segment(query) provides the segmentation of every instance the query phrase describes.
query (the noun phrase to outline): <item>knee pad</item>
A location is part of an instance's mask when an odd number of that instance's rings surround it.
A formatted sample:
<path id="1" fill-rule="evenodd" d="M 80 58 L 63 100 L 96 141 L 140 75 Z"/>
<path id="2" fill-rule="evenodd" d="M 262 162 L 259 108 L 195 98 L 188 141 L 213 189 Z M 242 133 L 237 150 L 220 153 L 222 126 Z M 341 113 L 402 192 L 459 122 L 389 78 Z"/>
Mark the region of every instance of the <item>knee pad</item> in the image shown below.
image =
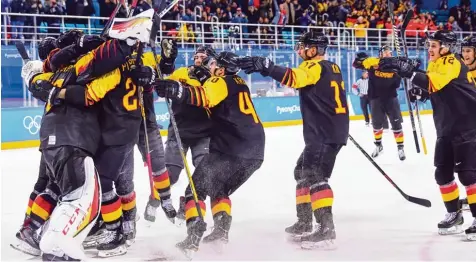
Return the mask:
<path id="1" fill-rule="evenodd" d="M 62 198 L 58 205 L 53 212 L 49 221 L 48 225 L 45 226 L 43 236 L 40 242 L 40 247 L 42 251 L 46 253 L 57 254 L 63 252 L 70 257 L 79 259 L 84 258 L 84 254 L 81 248 L 82 243 L 93 226 L 100 213 L 99 209 L 101 205 L 101 189 L 98 176 L 95 171 L 93 159 L 87 156 L 84 160 L 84 169 L 85 183 L 81 186 L 64 196 Z"/>
<path id="2" fill-rule="evenodd" d="M 444 185 L 448 184 L 453 181 L 454 181 L 454 171 L 452 166 L 437 166 L 435 172 L 435 179 L 438 185 Z"/>
<path id="3" fill-rule="evenodd" d="M 470 170 L 466 170 L 468 171 L 462 171 L 458 172 L 459 182 L 460 180 L 461 184 L 465 186 L 466 187 L 471 185 L 476 184 L 476 171 Z"/>

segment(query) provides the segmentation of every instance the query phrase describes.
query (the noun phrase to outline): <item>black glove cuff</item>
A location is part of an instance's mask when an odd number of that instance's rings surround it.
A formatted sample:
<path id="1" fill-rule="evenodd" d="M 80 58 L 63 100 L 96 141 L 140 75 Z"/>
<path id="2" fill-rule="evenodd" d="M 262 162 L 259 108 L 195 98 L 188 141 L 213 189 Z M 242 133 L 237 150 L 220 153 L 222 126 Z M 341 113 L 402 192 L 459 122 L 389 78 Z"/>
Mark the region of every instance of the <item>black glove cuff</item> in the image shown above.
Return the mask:
<path id="1" fill-rule="evenodd" d="M 87 106 L 86 103 L 86 96 L 85 87 L 81 85 L 70 85 L 66 87 L 65 98 L 65 102 L 72 105 L 79 106 Z"/>
<path id="2" fill-rule="evenodd" d="M 174 66 L 175 59 L 162 57 L 162 58 L 159 64 L 160 71 L 164 74 L 172 74 L 175 69 L 175 64 Z"/>
<path id="3" fill-rule="evenodd" d="M 417 86 L 426 89 L 428 89 L 429 84 L 429 80 L 428 76 L 424 73 L 418 72 L 414 72 L 413 76 L 411 79 L 412 83 Z"/>
<path id="4" fill-rule="evenodd" d="M 283 82 L 285 76 L 288 69 L 289 68 L 281 66 L 277 65 L 274 65 L 271 69 L 269 76 L 273 78 L 275 80 L 281 83 Z"/>

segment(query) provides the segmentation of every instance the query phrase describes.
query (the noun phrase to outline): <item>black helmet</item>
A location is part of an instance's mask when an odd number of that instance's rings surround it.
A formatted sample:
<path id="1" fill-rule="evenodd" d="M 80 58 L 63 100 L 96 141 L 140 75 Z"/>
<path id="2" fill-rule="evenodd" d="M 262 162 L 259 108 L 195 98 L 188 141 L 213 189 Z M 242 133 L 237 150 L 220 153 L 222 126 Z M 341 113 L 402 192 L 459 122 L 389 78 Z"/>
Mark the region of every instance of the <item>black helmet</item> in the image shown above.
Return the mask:
<path id="1" fill-rule="evenodd" d="M 51 51 L 57 48 L 57 46 L 56 39 L 52 37 L 44 37 L 38 44 L 38 51 L 39 57 L 41 60 L 45 60 L 48 56 Z"/>
<path id="2" fill-rule="evenodd" d="M 210 65 L 214 62 L 216 62 L 216 66 L 220 68 L 224 68 L 225 70 L 225 74 L 228 75 L 233 75 L 237 74 L 240 70 L 240 69 L 237 64 L 237 60 L 239 56 L 231 52 L 225 51 L 221 52 L 216 56 L 214 58 L 213 56 L 209 56 L 203 60 L 202 64 L 207 68 L 210 69 Z"/>
<path id="3" fill-rule="evenodd" d="M 452 31 L 448 30 L 439 30 L 429 35 L 427 40 L 438 41 L 442 47 L 446 47 L 449 48 L 449 53 L 453 53 L 457 52 L 456 48 L 457 42 L 457 38 L 456 34 Z M 427 41 L 427 42 L 429 46 L 429 41 Z"/>
<path id="4" fill-rule="evenodd" d="M 325 34 L 321 32 L 315 31 L 311 31 L 304 33 L 300 36 L 298 41 L 295 46 L 296 51 L 303 47 L 305 48 L 316 47 L 317 47 L 319 56 L 320 55 L 324 55 L 327 48 L 329 44 L 329 40 Z"/>
<path id="5" fill-rule="evenodd" d="M 471 35 L 466 37 L 462 40 L 461 45 L 461 47 L 472 47 L 476 49 L 476 36 L 473 36 Z"/>
<path id="6" fill-rule="evenodd" d="M 206 46 L 202 45 L 204 46 L 199 46 L 195 52 L 195 54 L 199 53 L 203 53 L 207 55 L 207 56 L 211 56 L 213 57 L 217 56 L 217 55 L 214 49 L 210 47 Z"/>
<path id="7" fill-rule="evenodd" d="M 392 48 L 388 45 L 384 45 L 380 47 L 379 50 L 379 56 L 382 56 L 383 52 L 386 51 L 392 51 Z"/>
<path id="8" fill-rule="evenodd" d="M 57 40 L 57 44 L 59 48 L 63 48 L 72 44 L 75 44 L 84 34 L 85 33 L 81 30 L 77 29 L 72 29 L 62 33 L 61 33 Z"/>

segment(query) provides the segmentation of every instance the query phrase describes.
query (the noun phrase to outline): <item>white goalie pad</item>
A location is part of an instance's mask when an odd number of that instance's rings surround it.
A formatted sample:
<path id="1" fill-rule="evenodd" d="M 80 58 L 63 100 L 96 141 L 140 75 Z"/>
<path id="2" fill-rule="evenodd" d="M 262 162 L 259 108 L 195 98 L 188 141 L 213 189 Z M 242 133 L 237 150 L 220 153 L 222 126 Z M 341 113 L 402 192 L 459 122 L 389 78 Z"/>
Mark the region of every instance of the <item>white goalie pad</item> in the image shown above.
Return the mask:
<path id="1" fill-rule="evenodd" d="M 21 72 L 21 76 L 27 84 L 29 84 L 31 80 L 35 75 L 43 73 L 43 62 L 39 60 L 32 60 L 23 65 Z"/>
<path id="2" fill-rule="evenodd" d="M 65 254 L 73 258 L 80 259 L 84 259 L 85 255 L 82 249 L 82 243 L 93 226 L 100 214 L 101 198 L 101 190 L 98 176 L 95 171 L 94 163 L 91 157 L 86 157 L 84 160 L 85 182 L 82 186 L 62 198 L 53 212 L 48 223 L 43 229 L 44 233 L 40 242 L 40 248 L 42 252 L 55 255 L 61 257 Z"/>
<path id="3" fill-rule="evenodd" d="M 108 33 L 109 37 L 116 39 L 125 40 L 137 40 L 143 43 L 149 43 L 151 35 L 151 31 L 153 23 L 152 19 L 154 15 L 154 9 L 149 9 L 133 17 L 129 18 L 114 18 L 111 28 Z"/>

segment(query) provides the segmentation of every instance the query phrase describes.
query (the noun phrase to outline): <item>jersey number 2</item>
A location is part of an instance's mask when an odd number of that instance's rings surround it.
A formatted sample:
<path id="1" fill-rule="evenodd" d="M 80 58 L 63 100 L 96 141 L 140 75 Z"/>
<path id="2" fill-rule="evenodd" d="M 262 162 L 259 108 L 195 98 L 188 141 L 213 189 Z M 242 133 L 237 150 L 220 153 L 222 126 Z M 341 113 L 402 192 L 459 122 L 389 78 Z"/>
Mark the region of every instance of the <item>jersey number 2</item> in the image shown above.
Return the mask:
<path id="1" fill-rule="evenodd" d="M 239 108 L 242 113 L 253 116 L 253 119 L 255 123 L 259 123 L 259 119 L 257 115 L 253 105 L 247 92 L 239 92 Z"/>
<path id="2" fill-rule="evenodd" d="M 331 87 L 334 88 L 335 100 L 337 106 L 335 109 L 336 114 L 345 114 L 346 112 L 346 108 L 342 106 L 342 102 L 340 98 L 340 89 L 344 90 L 344 82 L 342 81 L 340 87 L 336 81 L 331 81 Z"/>
<path id="3" fill-rule="evenodd" d="M 138 103 L 137 98 L 132 98 L 135 94 L 137 90 L 137 88 L 135 84 L 133 82 L 131 78 L 127 78 L 126 83 L 126 90 L 129 90 L 125 96 L 124 94 L 123 100 L 123 104 L 124 108 L 128 111 L 133 111 L 138 109 Z"/>

